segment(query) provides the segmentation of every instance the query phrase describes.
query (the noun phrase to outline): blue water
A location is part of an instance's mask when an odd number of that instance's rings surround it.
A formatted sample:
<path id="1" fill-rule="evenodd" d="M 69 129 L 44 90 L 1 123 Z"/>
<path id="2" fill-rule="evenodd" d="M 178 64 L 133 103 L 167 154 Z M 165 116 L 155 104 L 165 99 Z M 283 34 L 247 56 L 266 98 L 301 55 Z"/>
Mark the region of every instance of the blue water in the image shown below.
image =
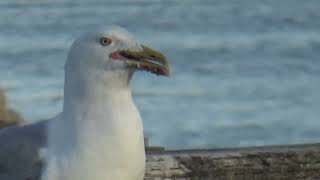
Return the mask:
<path id="1" fill-rule="evenodd" d="M 168 56 L 173 67 L 173 75 L 169 78 L 161 78 L 142 72 L 137 73 L 132 83 L 135 99 L 144 120 L 145 131 L 153 145 L 161 145 L 172 148 L 224 147 L 271 144 L 320 142 L 320 20 L 320 0 L 314 0 L 266 0 L 262 1 L 250 0 L 209 0 L 205 1 L 181 0 L 166 1 L 150 0 L 73 1 L 69 0 L 43 1 L 2 0 L 0 6 L 0 84 L 8 93 L 11 107 L 17 109 L 30 123 L 49 118 L 61 111 L 63 86 L 63 68 L 69 46 L 75 37 L 95 25 L 115 24 L 123 26 L 135 35 L 141 42 L 161 50 Z"/>

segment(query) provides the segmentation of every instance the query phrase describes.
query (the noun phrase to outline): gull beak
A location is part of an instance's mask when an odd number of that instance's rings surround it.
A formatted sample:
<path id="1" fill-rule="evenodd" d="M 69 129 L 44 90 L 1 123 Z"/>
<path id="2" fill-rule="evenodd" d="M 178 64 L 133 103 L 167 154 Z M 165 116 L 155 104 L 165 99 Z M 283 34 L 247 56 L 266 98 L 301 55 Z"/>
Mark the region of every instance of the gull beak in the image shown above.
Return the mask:
<path id="1" fill-rule="evenodd" d="M 141 51 L 119 50 L 112 53 L 110 55 L 111 58 L 120 60 L 124 60 L 128 66 L 128 67 L 132 67 L 136 69 L 141 70 L 147 71 L 153 73 L 157 75 L 169 76 L 170 72 L 169 64 L 165 56 L 161 53 L 146 46 L 142 46 L 142 50 Z"/>

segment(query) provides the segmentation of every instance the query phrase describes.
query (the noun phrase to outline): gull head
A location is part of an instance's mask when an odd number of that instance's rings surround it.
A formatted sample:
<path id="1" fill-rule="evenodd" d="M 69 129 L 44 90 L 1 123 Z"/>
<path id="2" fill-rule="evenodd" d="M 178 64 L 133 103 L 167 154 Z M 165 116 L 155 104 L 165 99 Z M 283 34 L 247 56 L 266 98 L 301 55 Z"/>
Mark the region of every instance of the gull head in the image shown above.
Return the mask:
<path id="1" fill-rule="evenodd" d="M 84 34 L 74 41 L 69 53 L 65 68 L 66 72 L 77 72 L 83 76 L 95 74 L 101 77 L 105 75 L 108 76 L 111 74 L 119 76 L 127 76 L 129 81 L 134 71 L 139 70 L 146 71 L 158 75 L 168 76 L 170 71 L 168 62 L 166 58 L 162 53 L 144 45 L 138 43 L 132 35 L 121 27 L 113 26 L 112 27 L 99 29 L 95 31 L 89 32 Z"/>

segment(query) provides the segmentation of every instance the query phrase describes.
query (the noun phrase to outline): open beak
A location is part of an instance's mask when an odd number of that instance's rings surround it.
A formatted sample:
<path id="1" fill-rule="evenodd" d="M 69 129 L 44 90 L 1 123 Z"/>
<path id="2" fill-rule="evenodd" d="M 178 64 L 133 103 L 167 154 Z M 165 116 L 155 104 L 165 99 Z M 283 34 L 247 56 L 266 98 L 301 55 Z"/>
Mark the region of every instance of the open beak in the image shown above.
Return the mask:
<path id="1" fill-rule="evenodd" d="M 170 72 L 169 64 L 165 56 L 161 53 L 146 46 L 142 46 L 142 50 L 140 51 L 120 50 L 114 52 L 110 54 L 111 58 L 120 60 L 124 60 L 129 67 L 132 67 L 136 69 L 143 70 L 153 73 L 157 75 L 169 76 Z"/>

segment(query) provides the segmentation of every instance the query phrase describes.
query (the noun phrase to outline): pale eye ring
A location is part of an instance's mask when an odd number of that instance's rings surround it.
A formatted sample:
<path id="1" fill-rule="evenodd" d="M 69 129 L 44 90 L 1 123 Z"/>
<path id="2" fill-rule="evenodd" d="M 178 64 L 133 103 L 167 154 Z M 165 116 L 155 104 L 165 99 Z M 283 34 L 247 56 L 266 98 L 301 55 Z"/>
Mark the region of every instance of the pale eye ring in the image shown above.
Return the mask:
<path id="1" fill-rule="evenodd" d="M 102 46 L 106 46 L 111 44 L 112 42 L 113 41 L 109 38 L 103 37 L 101 38 L 100 39 L 100 43 Z"/>

